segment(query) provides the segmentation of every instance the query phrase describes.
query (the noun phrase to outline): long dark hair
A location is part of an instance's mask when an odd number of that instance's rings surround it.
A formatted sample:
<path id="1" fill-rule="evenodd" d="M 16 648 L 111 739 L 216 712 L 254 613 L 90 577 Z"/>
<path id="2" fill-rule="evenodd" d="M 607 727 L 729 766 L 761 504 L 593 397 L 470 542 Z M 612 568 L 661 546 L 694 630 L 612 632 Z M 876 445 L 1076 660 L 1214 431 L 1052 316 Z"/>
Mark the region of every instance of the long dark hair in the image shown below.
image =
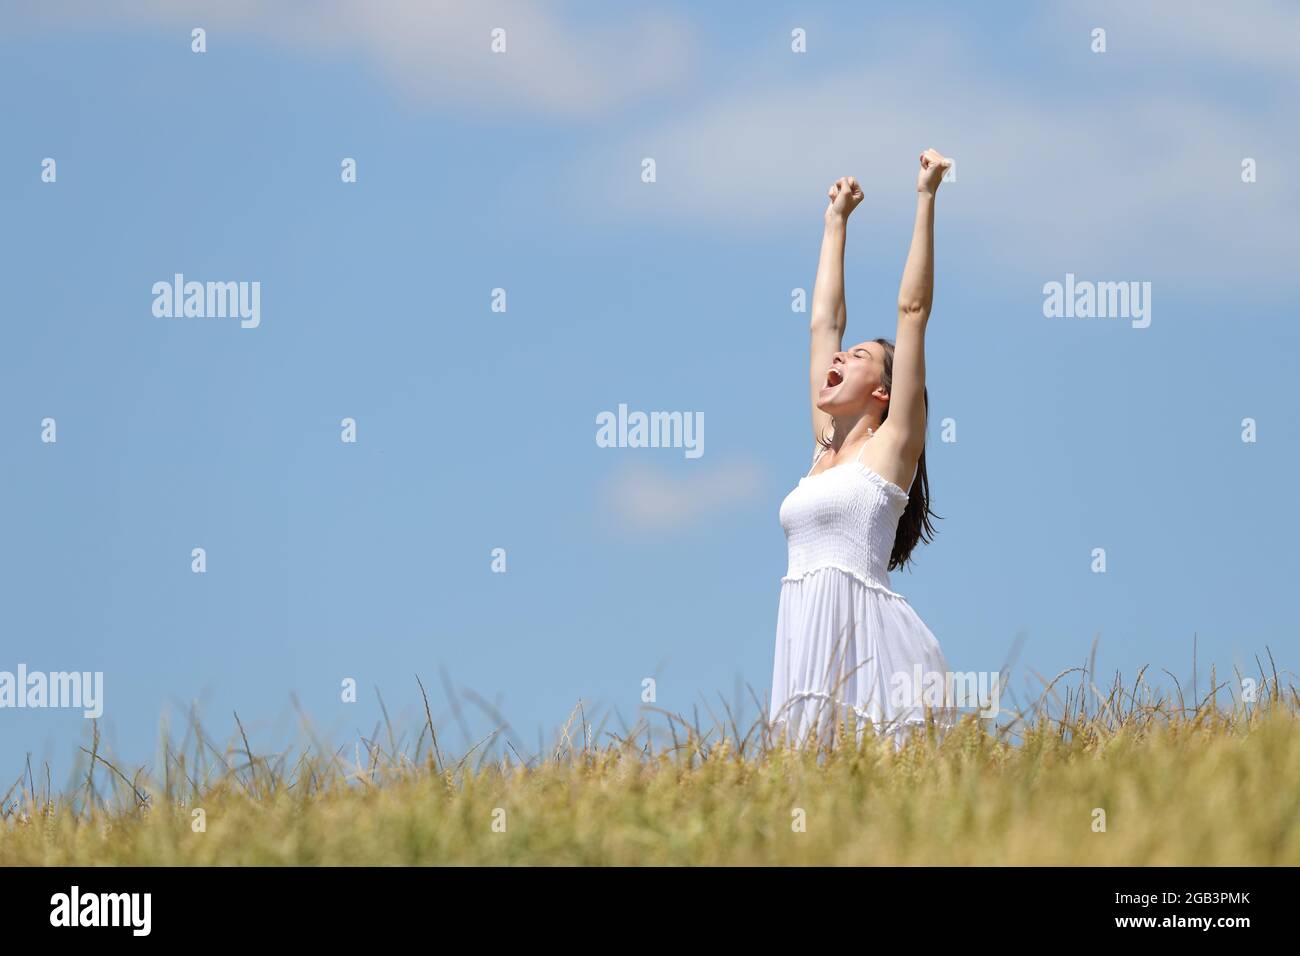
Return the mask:
<path id="1" fill-rule="evenodd" d="M 929 508 L 930 495 L 924 443 L 909 492 L 908 504 L 900 518 L 888 567 L 890 571 L 903 568 L 909 563 L 913 551 L 919 542 L 931 542 L 936 531 L 931 519 L 940 517 Z M 892 394 L 892 373 L 894 354 L 894 343 L 884 338 L 872 340 L 884 347 L 884 371 L 882 384 L 886 390 Z M 923 389 L 923 399 L 928 418 L 928 389 Z M 819 437 L 818 442 L 825 447 L 830 447 L 830 440 Z M 882 423 L 888 418 L 888 405 L 881 419 Z"/>

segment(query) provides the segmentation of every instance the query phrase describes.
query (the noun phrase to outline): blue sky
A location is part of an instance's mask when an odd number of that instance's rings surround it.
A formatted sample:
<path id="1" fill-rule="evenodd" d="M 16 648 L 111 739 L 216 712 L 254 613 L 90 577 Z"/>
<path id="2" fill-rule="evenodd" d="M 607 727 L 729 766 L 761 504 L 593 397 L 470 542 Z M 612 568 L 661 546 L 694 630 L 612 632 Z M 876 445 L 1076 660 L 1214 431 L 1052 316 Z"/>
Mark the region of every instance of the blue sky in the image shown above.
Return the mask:
<path id="1" fill-rule="evenodd" d="M 104 738 L 126 764 L 152 764 L 160 719 L 198 704 L 211 734 L 224 738 L 237 710 L 261 750 L 297 740 L 290 695 L 338 743 L 375 729 L 378 686 L 398 727 L 419 730 L 421 675 L 449 750 L 463 750 L 495 725 L 469 703 L 461 730 L 439 674 L 497 706 L 532 752 L 575 708 L 636 719 L 644 677 L 657 677 L 658 707 L 683 712 L 769 689 L 778 588 L 787 557 L 776 508 L 809 464 L 805 314 L 791 313 L 791 289 L 812 289 L 826 186 L 839 175 L 858 175 L 867 195 L 851 224 L 846 277 L 850 337 L 893 336 L 893 303 L 910 228 L 916 154 L 932 145 L 959 163 L 938 204 L 936 301 L 928 342 L 932 503 L 945 520 L 911 572 L 894 576 L 958 670 L 999 670 L 1021 638 L 1012 686 L 1023 702 L 1043 676 L 1083 663 L 1098 636 L 1097 671 L 1190 678 L 1195 634 L 1202 690 L 1271 649 L 1281 669 L 1294 668 L 1300 643 L 1291 602 L 1296 574 L 1297 221 L 1295 7 L 1252 3 L 1193 14 L 1173 3 L 999 7 L 788 4 L 762 8 L 663 3 L 637 13 L 600 4 L 6 3 L 0 25 L 0 203 L 9 308 L 0 373 L 0 669 L 104 671 Z M 77 711 L 0 709 L 0 771 L 16 778 L 28 753 L 65 775 L 90 729 Z M 151 286 L 179 272 L 194 280 L 261 282 L 261 324 L 153 317 Z M 706 453 L 596 446 L 596 415 L 628 407 L 704 413 Z M 1066 277 L 1152 283 L 1152 321 L 1045 318 L 1042 286 Z M 507 53 L 491 54 L 489 30 L 507 29 Z M 357 159 L 358 182 L 340 182 L 342 158 Z M 342 418 L 357 420 L 358 442 L 339 441 Z M 190 572 L 192 548 L 206 548 L 208 572 Z M 507 549 L 507 573 L 491 573 L 491 549 Z M 338 700 L 345 677 L 361 688 L 357 704 Z M 57 419 L 57 444 L 40 442 L 43 418 Z M 807 30 L 807 53 L 790 52 L 791 29 Z M 207 53 L 190 52 L 194 26 L 207 29 Z M 642 158 L 656 159 L 657 182 L 640 181 Z M 955 420 L 957 441 L 938 441 L 941 419 Z M 507 290 L 507 312 L 490 311 L 492 289 Z M 44 158 L 57 160 L 57 182 L 40 181 Z M 1240 440 L 1245 417 L 1256 419 L 1258 441 Z M 1106 29 L 1106 53 L 1090 50 L 1095 27 Z"/>

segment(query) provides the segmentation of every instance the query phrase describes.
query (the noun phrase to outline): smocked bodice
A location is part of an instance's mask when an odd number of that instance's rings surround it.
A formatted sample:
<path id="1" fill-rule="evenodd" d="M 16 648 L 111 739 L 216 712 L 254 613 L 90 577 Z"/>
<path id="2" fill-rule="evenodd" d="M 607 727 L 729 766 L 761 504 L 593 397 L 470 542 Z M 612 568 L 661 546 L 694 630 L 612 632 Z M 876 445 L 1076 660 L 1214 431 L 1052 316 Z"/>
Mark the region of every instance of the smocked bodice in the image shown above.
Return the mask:
<path id="1" fill-rule="evenodd" d="M 785 580 L 798 578 L 817 570 L 832 567 L 848 572 L 865 584 L 889 591 L 888 567 L 899 520 L 909 500 L 904 490 L 858 462 L 847 465 L 838 465 L 816 474 L 805 476 L 783 501 L 779 514 L 788 541 L 789 561 Z"/>

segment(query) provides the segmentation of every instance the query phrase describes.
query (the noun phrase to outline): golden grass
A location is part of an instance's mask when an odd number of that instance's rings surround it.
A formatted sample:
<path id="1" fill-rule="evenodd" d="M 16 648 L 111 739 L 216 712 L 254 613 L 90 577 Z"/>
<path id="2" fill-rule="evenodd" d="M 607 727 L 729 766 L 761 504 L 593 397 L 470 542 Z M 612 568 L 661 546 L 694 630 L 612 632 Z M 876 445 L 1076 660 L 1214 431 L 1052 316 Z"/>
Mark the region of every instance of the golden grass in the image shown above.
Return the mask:
<path id="1" fill-rule="evenodd" d="M 220 751 L 193 725 L 193 752 L 167 744 L 160 780 L 139 769 L 130 779 L 93 746 L 87 751 L 83 786 L 67 796 L 38 791 L 29 767 L 0 804 L 0 865 L 572 865 L 718 864 L 723 865 L 1300 865 L 1300 701 L 1294 687 L 1261 677 L 1258 702 L 1219 707 L 1220 686 L 1195 703 L 1125 690 L 1118 680 L 1103 696 L 1083 674 L 1081 687 L 1064 695 L 1051 685 L 1032 711 L 993 731 L 970 718 L 945 734 L 916 737 L 898 752 L 885 740 L 848 733 L 832 746 L 795 749 L 773 740 L 761 719 L 745 735 L 721 722 L 707 733 L 669 716 L 676 743 L 654 749 L 646 722 L 598 747 L 578 710 L 552 752 L 527 761 L 511 749 L 488 762 L 482 747 L 453 762 L 439 750 L 430 717 L 411 754 L 369 741 L 351 764 L 316 747 L 296 760 L 252 754 L 241 724 L 231 744 Z M 194 810 L 202 809 L 206 829 L 196 833 Z M 1095 830 L 1098 809 L 1105 812 L 1105 832 Z M 1045 704 L 1051 699 L 1062 705 L 1054 717 Z"/>

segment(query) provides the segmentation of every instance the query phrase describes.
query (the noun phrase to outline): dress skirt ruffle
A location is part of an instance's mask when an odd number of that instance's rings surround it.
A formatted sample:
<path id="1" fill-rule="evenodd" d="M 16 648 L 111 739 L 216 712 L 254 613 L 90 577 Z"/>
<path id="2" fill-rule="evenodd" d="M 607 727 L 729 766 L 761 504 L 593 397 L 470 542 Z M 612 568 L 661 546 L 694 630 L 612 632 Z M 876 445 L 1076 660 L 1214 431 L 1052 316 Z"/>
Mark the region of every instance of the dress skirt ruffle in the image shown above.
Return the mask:
<path id="1" fill-rule="evenodd" d="M 946 661 L 938 641 L 903 596 L 864 581 L 849 570 L 825 566 L 797 577 L 783 579 L 780 596 L 769 720 L 777 740 L 784 737 L 797 747 L 815 736 L 826 743 L 833 739 L 836 727 L 854 713 L 859 734 L 865 732 L 868 718 L 878 734 L 890 736 L 897 748 L 925 721 L 927 703 L 936 727 L 942 732 L 955 720 Z"/>

